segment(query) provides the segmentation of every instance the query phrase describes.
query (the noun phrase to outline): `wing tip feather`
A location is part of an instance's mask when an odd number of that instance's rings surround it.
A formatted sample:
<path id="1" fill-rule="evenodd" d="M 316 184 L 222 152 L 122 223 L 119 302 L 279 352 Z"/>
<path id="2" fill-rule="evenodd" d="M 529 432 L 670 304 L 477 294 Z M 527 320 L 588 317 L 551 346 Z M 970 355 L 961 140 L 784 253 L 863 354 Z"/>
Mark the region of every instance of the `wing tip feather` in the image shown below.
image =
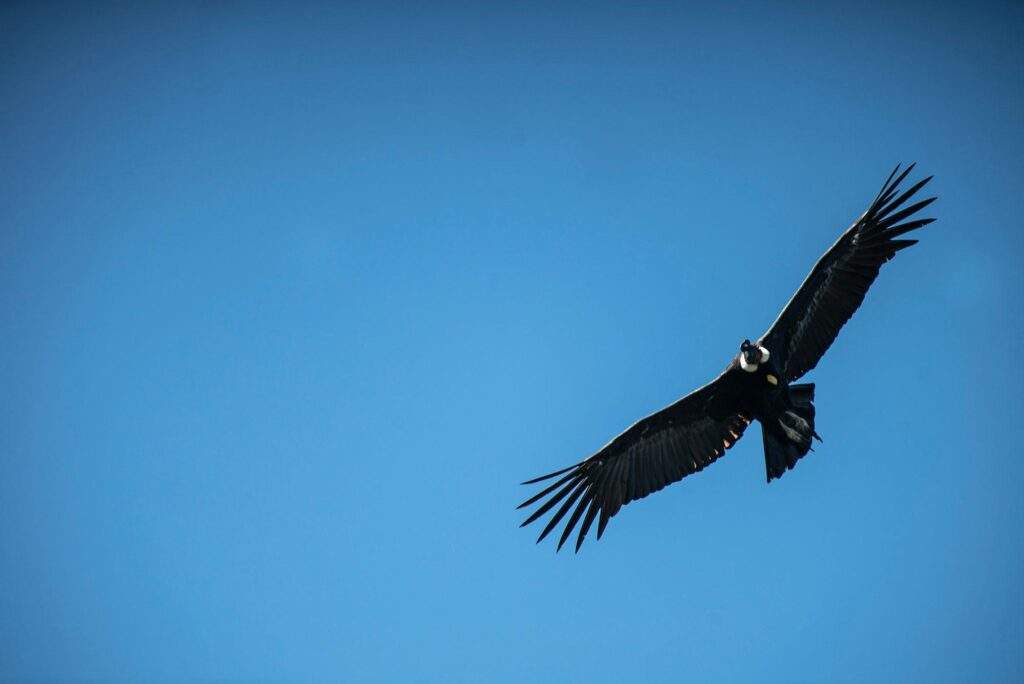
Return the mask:
<path id="1" fill-rule="evenodd" d="M 581 466 L 583 462 L 580 462 L 554 472 L 531 479 L 520 483 L 522 485 L 528 485 L 535 484 L 568 472 L 574 468 Z"/>

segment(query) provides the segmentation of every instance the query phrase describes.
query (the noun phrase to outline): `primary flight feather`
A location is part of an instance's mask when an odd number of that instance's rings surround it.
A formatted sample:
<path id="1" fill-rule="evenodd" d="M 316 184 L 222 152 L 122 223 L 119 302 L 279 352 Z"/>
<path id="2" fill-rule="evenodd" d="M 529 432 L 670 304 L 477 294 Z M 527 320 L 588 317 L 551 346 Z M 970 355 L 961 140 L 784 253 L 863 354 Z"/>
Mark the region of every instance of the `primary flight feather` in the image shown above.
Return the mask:
<path id="1" fill-rule="evenodd" d="M 624 506 L 704 468 L 716 460 L 739 439 L 754 419 L 761 424 L 768 481 L 780 477 L 810 450 L 812 439 L 820 439 L 814 429 L 814 384 L 790 384 L 814 368 L 860 304 L 882 265 L 899 251 L 918 242 L 900 237 L 935 220 L 931 218 L 910 219 L 936 197 L 907 204 L 932 177 L 927 177 L 901 192 L 900 185 L 915 166 L 911 165 L 901 172 L 897 165 L 870 206 L 817 262 L 808 276 L 765 334 L 754 343 L 744 340 L 738 353 L 717 378 L 667 407 L 635 423 L 594 454 L 573 466 L 524 482 L 528 485 L 559 478 L 518 506 L 540 505 L 521 525 L 529 524 L 553 510 L 537 541 L 541 541 L 568 516 L 557 545 L 559 550 L 579 526 L 574 549 L 578 551 L 596 519 L 599 540 L 609 520 Z"/>

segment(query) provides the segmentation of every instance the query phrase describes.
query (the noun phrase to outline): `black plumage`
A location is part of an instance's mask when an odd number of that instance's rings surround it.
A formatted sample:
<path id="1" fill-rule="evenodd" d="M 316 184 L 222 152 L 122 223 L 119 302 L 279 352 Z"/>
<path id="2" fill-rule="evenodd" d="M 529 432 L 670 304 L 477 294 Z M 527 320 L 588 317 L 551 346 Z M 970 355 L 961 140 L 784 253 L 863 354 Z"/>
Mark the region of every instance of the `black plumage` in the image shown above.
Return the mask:
<path id="1" fill-rule="evenodd" d="M 760 341 L 772 354 L 790 383 L 813 369 L 837 336 L 840 329 L 858 308 L 881 266 L 899 251 L 918 242 L 914 239 L 895 239 L 936 220 L 928 218 L 899 223 L 935 201 L 935 196 L 899 209 L 933 177 L 923 179 L 898 196 L 899 185 L 913 168 L 912 164 L 894 179 L 895 170 L 867 211 L 855 222 L 819 260 L 807 278 Z"/>
<path id="2" fill-rule="evenodd" d="M 814 384 L 790 385 L 817 365 L 846 322 L 858 308 L 881 266 L 899 251 L 918 242 L 900 237 L 935 220 L 930 218 L 907 220 L 936 198 L 907 204 L 932 177 L 923 179 L 901 193 L 900 185 L 914 167 L 913 163 L 903 171 L 895 168 L 870 206 L 818 261 L 806 279 L 769 329 L 755 344 L 745 340 L 738 354 L 717 378 L 662 410 L 640 420 L 588 458 L 572 466 L 523 483 L 528 485 L 559 478 L 519 506 L 541 505 L 521 524 L 528 525 L 555 508 L 537 541 L 544 539 L 568 514 L 557 548 L 561 548 L 579 525 L 575 546 L 578 551 L 596 519 L 598 540 L 610 519 L 624 506 L 706 467 L 737 442 L 754 419 L 762 424 L 767 481 L 780 477 L 808 452 L 814 437 Z"/>

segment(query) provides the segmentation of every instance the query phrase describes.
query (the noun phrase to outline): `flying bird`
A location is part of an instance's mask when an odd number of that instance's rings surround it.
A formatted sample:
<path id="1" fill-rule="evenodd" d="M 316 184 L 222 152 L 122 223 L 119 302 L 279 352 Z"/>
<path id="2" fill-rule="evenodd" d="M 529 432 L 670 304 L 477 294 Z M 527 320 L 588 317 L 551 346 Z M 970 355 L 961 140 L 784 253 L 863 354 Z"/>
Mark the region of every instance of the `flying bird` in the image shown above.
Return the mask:
<path id="1" fill-rule="evenodd" d="M 743 340 L 737 353 L 718 377 L 667 407 L 636 422 L 587 459 L 569 467 L 522 483 L 528 485 L 559 478 L 517 507 L 541 504 L 521 525 L 530 524 L 557 506 L 536 542 L 540 542 L 569 514 L 558 543 L 559 551 L 579 524 L 575 548 L 578 552 L 594 521 L 598 519 L 597 538 L 601 537 L 608 522 L 624 506 L 700 470 L 719 458 L 740 439 L 749 425 L 756 420 L 761 424 L 767 482 L 780 477 L 810 451 L 813 439 L 821 440 L 815 429 L 814 384 L 791 384 L 814 368 L 858 307 L 882 266 L 901 250 L 918 242 L 900 237 L 935 220 L 931 218 L 911 218 L 937 198 L 933 197 L 904 206 L 931 179 L 931 175 L 900 193 L 900 185 L 914 167 L 914 163 L 901 172 L 898 164 L 868 208 L 822 256 L 766 333 L 755 342 Z"/>

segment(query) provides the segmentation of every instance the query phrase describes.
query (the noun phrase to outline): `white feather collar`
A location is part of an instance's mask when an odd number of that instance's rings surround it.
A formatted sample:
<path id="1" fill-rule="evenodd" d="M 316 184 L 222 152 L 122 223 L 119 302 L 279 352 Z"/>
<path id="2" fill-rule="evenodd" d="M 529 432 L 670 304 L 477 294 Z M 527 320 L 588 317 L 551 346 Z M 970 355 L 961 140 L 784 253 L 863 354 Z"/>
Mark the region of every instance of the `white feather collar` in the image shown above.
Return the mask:
<path id="1" fill-rule="evenodd" d="M 751 364 L 746 361 L 745 356 L 746 355 L 741 352 L 739 356 L 740 360 L 740 366 L 744 371 L 752 373 L 758 370 L 760 364 Z M 769 352 L 764 346 L 757 346 L 762 355 L 761 363 L 767 362 L 771 356 Z"/>

